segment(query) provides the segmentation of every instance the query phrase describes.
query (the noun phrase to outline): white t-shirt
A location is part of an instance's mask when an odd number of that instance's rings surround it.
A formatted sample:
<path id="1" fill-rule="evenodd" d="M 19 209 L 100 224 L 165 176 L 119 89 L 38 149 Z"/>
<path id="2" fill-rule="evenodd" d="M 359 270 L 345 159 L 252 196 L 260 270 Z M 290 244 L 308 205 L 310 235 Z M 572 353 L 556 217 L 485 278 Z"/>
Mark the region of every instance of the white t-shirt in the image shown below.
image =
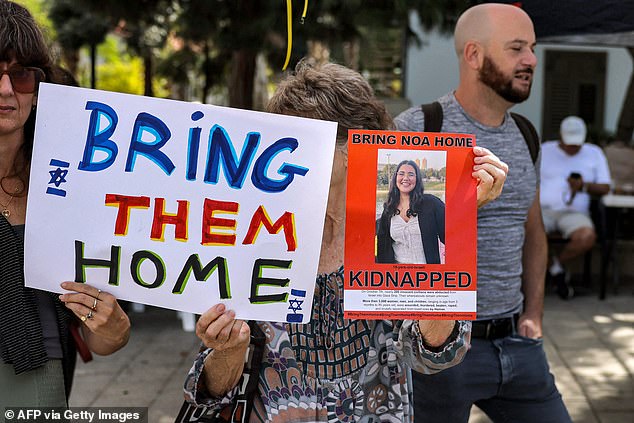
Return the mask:
<path id="1" fill-rule="evenodd" d="M 565 153 L 559 146 L 559 141 L 550 141 L 542 143 L 541 156 L 541 167 L 540 200 L 542 208 L 559 211 L 564 210 L 574 211 L 589 214 L 590 195 L 584 192 L 577 192 L 571 204 L 566 204 L 571 195 L 570 189 L 567 179 L 572 172 L 580 173 L 585 183 L 611 184 L 611 179 L 606 157 L 600 147 L 592 144 L 583 144 L 579 152 L 572 156 Z"/>

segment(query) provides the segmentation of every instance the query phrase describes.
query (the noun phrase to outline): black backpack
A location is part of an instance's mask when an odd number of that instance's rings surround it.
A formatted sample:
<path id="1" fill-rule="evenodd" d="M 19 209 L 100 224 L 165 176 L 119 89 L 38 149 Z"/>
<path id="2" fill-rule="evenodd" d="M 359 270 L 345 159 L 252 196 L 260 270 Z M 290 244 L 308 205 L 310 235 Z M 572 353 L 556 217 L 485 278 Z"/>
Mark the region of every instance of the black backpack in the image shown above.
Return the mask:
<path id="1" fill-rule="evenodd" d="M 536 130 L 527 118 L 521 115 L 511 112 L 511 116 L 514 120 L 523 136 L 528 147 L 533 164 L 536 162 L 540 148 L 539 138 Z M 443 112 L 442 107 L 439 102 L 435 101 L 436 102 L 421 105 L 421 108 L 424 115 L 424 132 L 440 132 L 443 120 Z"/>

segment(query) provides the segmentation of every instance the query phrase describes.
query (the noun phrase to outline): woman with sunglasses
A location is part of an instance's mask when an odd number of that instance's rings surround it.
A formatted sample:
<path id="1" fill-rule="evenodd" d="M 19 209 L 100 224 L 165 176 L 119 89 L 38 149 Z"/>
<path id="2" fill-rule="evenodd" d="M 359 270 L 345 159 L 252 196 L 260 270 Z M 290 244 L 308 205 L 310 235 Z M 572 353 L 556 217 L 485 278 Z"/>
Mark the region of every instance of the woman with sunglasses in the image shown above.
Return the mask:
<path id="1" fill-rule="evenodd" d="M 377 223 L 377 251 L 376 262 L 381 263 L 435 264 L 445 263 L 441 248 L 445 242 L 445 205 L 442 200 L 430 194 L 424 194 L 424 189 L 420 167 L 413 161 L 406 160 L 399 163 L 391 179 L 388 195 L 383 212 Z"/>
<path id="2" fill-rule="evenodd" d="M 109 354 L 125 346 L 129 335 L 130 322 L 114 297 L 87 284 L 64 282 L 61 286 L 69 292 L 62 295 L 26 288 L 24 279 L 23 244 L 30 164 L 33 142 L 38 83 L 43 81 L 58 82 L 55 69 L 42 34 L 32 16 L 25 8 L 10 1 L 0 0 L 0 359 L 0 411 L 7 407 L 66 407 L 76 356 L 71 326 L 79 324 L 86 344 L 91 351 L 101 355 Z M 28 267 L 38 263 L 26 263 Z"/>

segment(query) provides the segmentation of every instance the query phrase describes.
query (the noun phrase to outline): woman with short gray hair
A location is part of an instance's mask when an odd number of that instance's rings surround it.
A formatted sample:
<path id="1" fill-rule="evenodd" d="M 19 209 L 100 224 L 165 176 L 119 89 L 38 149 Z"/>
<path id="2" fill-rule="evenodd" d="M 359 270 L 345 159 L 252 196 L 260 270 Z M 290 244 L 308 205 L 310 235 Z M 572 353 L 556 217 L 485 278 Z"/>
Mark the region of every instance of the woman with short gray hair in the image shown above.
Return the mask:
<path id="1" fill-rule="evenodd" d="M 386 421 L 413 422 L 411 372 L 434 373 L 459 363 L 469 348 L 470 322 L 407 320 L 350 320 L 343 317 L 343 264 L 347 151 L 347 134 L 350 129 L 391 129 L 392 122 L 383 104 L 376 99 L 370 86 L 361 75 L 340 65 L 330 64 L 312 66 L 304 62 L 279 85 L 267 108 L 268 112 L 334 121 L 339 125 L 316 283 L 311 322 L 304 324 L 236 321 L 234 312 L 219 303 L 201 315 L 195 330 L 204 344 L 185 382 L 185 393 L 187 400 L 214 415 L 225 415 L 241 389 L 240 381 L 253 327 L 265 335 L 261 362 L 250 365 L 258 369 L 256 394 L 248 400 L 244 422 L 323 422 L 346 421 L 369 422 Z M 496 190 L 504 182 L 506 171 L 503 164 L 490 152 L 481 152 L 480 156 L 503 171 L 494 180 Z M 481 191 L 488 196 L 493 185 Z"/>

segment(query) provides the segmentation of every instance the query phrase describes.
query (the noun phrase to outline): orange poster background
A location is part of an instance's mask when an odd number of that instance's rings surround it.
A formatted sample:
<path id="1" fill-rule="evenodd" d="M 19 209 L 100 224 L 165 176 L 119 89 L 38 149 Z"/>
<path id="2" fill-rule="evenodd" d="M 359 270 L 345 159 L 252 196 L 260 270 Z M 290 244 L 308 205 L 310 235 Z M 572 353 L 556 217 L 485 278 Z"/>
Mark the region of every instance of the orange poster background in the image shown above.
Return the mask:
<path id="1" fill-rule="evenodd" d="M 415 301 L 426 301 L 426 291 L 431 299 L 441 291 L 452 291 L 451 295 L 457 291 L 468 291 L 473 297 L 473 305 L 467 310 L 442 309 L 442 303 L 438 304 L 434 311 L 410 310 L 353 310 L 344 302 L 345 318 L 383 319 L 475 319 L 475 307 L 477 251 L 477 229 L 476 180 L 471 176 L 474 156 L 471 147 L 434 147 L 436 137 L 468 139 L 471 146 L 475 146 L 475 137 L 467 134 L 433 133 L 418 133 L 394 131 L 370 131 L 356 130 L 349 132 L 346 214 L 344 298 L 359 294 L 354 292 L 370 290 L 385 292 L 403 290 L 416 290 Z M 378 149 L 446 151 L 445 232 L 445 264 L 382 264 L 375 261 L 377 167 Z M 398 274 L 410 273 L 412 280 L 416 281 L 416 276 L 442 275 L 442 281 L 434 284 L 433 289 L 426 282 L 414 289 L 410 283 L 401 287 L 389 286 L 358 286 L 365 275 L 379 277 L 375 272 Z M 396 142 L 392 144 L 383 143 L 377 144 L 352 143 L 353 134 L 371 134 L 392 135 Z M 426 136 L 430 142 L 430 146 L 406 146 L 401 141 L 403 135 L 410 136 L 416 135 L 422 139 Z M 472 281 L 467 288 L 461 288 L 450 278 L 460 272 L 467 273 Z M 445 287 L 444 280 L 448 275 L 449 279 Z"/>

